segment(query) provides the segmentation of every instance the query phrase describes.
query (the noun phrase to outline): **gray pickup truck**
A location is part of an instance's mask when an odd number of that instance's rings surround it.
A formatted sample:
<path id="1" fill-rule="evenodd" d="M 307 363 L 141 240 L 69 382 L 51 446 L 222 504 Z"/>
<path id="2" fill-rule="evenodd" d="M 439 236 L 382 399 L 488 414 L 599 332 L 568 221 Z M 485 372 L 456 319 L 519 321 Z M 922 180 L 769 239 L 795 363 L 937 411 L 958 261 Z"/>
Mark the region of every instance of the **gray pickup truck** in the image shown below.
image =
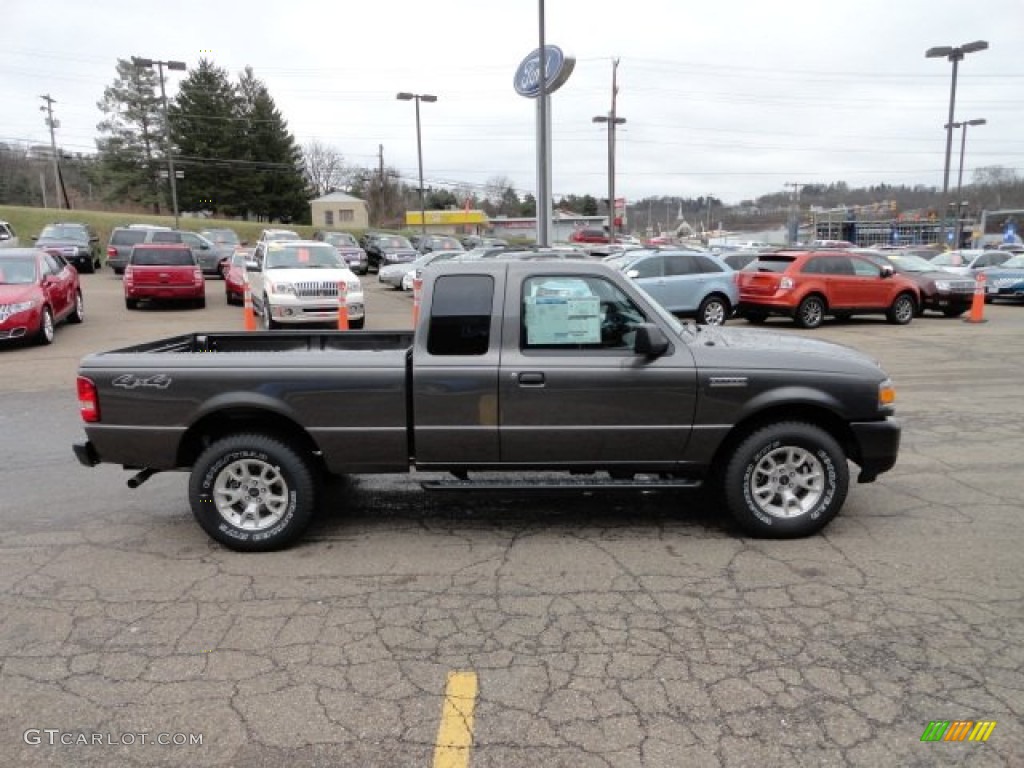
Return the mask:
<path id="1" fill-rule="evenodd" d="M 642 489 L 711 486 L 746 533 L 768 537 L 797 537 L 820 531 L 838 512 L 847 496 L 850 460 L 860 466 L 859 482 L 870 482 L 896 462 L 901 428 L 893 416 L 894 386 L 876 362 L 849 347 L 761 330 L 683 326 L 625 277 L 602 264 L 576 261 L 490 260 L 443 264 L 425 271 L 421 314 L 415 332 L 301 331 L 194 333 L 86 357 L 81 364 L 77 390 L 88 440 L 73 447 L 86 466 L 108 461 L 138 472 L 128 482 L 133 488 L 157 471 L 190 470 L 189 497 L 194 516 L 209 535 L 229 548 L 252 551 L 282 548 L 299 537 L 316 509 L 318 480 L 325 475 L 426 471 L 443 473 L 423 487 L 435 490 L 523 488 Z"/>

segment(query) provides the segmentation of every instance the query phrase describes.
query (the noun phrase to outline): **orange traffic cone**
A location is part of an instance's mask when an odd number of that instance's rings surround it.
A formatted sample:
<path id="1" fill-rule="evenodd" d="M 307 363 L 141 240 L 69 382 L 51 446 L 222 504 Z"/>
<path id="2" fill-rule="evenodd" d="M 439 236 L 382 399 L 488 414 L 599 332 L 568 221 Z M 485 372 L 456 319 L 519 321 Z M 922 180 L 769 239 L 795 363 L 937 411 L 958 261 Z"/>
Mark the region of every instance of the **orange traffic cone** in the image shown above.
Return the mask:
<path id="1" fill-rule="evenodd" d="M 976 278 L 976 283 L 969 315 L 964 322 L 975 323 L 983 323 L 987 321 L 983 318 L 984 312 L 986 288 L 986 275 L 983 273 L 979 273 Z"/>
<path id="2" fill-rule="evenodd" d="M 413 328 L 417 327 L 420 313 L 421 291 L 423 281 L 421 277 L 415 276 L 413 280 Z"/>
<path id="3" fill-rule="evenodd" d="M 248 278 L 244 279 L 243 304 L 244 326 L 246 331 L 255 331 L 257 327 L 253 306 L 250 284 Z M 265 306 L 264 311 L 269 311 Z"/>
<path id="4" fill-rule="evenodd" d="M 347 284 L 344 280 L 338 281 L 338 300 L 337 323 L 338 330 L 349 330 L 349 322 L 347 302 Z"/>

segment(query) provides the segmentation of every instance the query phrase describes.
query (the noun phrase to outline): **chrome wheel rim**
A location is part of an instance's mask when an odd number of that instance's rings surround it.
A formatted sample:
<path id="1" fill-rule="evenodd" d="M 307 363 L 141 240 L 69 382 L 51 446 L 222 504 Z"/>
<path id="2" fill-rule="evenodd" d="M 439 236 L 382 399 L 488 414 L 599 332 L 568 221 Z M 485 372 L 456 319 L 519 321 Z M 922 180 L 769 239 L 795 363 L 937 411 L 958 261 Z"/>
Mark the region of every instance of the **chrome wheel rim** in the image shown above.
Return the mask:
<path id="1" fill-rule="evenodd" d="M 42 320 L 42 326 L 43 334 L 47 341 L 52 341 L 54 337 L 54 325 L 52 316 L 49 310 L 44 310 Z"/>
<path id="2" fill-rule="evenodd" d="M 84 318 L 84 302 L 81 293 L 77 293 L 76 298 L 75 311 L 77 318 L 81 319 Z"/>
<path id="3" fill-rule="evenodd" d="M 908 322 L 913 318 L 914 310 L 911 300 L 904 298 L 898 299 L 894 313 L 898 321 L 902 323 Z"/>
<path id="4" fill-rule="evenodd" d="M 760 510 L 774 518 L 791 519 L 808 513 L 820 502 L 825 492 L 825 471 L 822 462 L 811 452 L 797 446 L 785 446 L 770 451 L 758 461 L 750 475 L 749 488 L 751 498 Z"/>
<path id="5" fill-rule="evenodd" d="M 809 325 L 816 325 L 820 323 L 822 315 L 822 308 L 819 302 L 812 301 L 805 304 L 801 313 L 801 317 L 804 322 Z"/>
<path id="6" fill-rule="evenodd" d="M 270 308 L 269 303 L 265 298 L 262 304 L 262 312 L 261 316 L 262 320 L 262 324 L 265 330 L 270 330 L 271 326 Z"/>
<path id="7" fill-rule="evenodd" d="M 278 468 L 264 461 L 255 459 L 246 459 L 231 462 L 218 475 L 213 488 L 213 501 L 219 514 L 228 523 L 237 528 L 249 531 L 262 531 L 272 527 L 282 519 L 288 509 L 290 492 L 287 483 Z"/>
<path id="8" fill-rule="evenodd" d="M 713 301 L 706 306 L 703 315 L 703 320 L 706 325 L 720 325 L 724 323 L 725 319 L 725 307 L 721 302 Z"/>

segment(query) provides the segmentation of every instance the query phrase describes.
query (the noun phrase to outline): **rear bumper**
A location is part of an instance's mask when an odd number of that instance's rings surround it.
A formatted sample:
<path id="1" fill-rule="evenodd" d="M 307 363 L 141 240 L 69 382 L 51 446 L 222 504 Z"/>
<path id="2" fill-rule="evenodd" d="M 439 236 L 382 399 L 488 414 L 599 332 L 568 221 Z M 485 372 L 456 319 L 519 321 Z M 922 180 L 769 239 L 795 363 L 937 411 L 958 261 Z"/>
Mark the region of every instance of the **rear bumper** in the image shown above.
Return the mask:
<path id="1" fill-rule="evenodd" d="M 205 297 L 205 285 L 198 286 L 190 285 L 161 285 L 157 286 L 135 286 L 131 288 L 125 287 L 125 297 L 131 299 L 147 299 L 164 301 L 187 300 L 201 299 Z"/>
<path id="2" fill-rule="evenodd" d="M 861 469 L 858 479 L 860 483 L 873 482 L 878 475 L 891 469 L 896 463 L 901 437 L 901 424 L 897 419 L 890 418 L 883 421 L 863 422 L 850 423 L 856 445 L 854 459 Z"/>
<path id="3" fill-rule="evenodd" d="M 73 452 L 78 460 L 83 466 L 89 467 L 93 467 L 102 462 L 94 445 L 89 441 L 82 443 L 76 443 L 72 445 Z"/>

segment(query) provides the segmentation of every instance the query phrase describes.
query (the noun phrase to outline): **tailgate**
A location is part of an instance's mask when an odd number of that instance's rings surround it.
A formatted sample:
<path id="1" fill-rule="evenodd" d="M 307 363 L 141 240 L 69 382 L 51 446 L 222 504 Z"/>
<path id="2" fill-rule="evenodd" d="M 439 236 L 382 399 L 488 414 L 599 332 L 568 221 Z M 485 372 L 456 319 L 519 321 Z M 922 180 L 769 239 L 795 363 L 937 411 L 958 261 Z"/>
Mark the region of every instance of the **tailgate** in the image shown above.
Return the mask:
<path id="1" fill-rule="evenodd" d="M 132 266 L 132 281 L 139 286 L 192 286 L 195 282 L 194 275 L 195 267 L 165 266 Z"/>
<path id="2" fill-rule="evenodd" d="M 737 274 L 740 293 L 742 297 L 757 296 L 773 296 L 779 288 L 780 278 L 779 274 L 769 272 L 759 273 L 748 273 L 742 272 Z"/>

